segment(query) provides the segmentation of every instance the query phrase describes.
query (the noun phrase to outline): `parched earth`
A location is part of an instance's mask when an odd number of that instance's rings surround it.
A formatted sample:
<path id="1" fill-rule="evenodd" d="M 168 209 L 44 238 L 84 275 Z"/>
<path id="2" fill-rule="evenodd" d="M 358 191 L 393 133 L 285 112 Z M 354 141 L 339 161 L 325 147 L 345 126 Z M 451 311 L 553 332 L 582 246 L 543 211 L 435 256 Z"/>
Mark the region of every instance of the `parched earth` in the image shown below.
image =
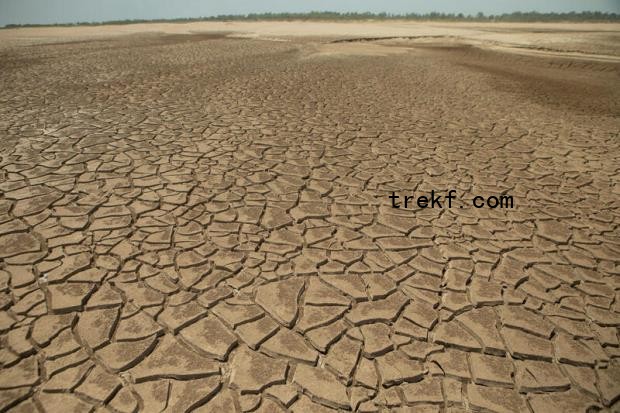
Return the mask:
<path id="1" fill-rule="evenodd" d="M 285 41 L 231 38 L 223 35 L 148 35 L 0 49 L 0 411 L 103 412 L 220 412 L 437 411 L 550 412 L 618 411 L 620 407 L 620 63 L 511 54 L 451 42 L 403 40 L 333 44 L 329 40 L 296 38 Z M 392 209 L 388 194 L 424 194 L 456 188 L 459 208 Z M 472 196 L 513 195 L 514 209 L 472 208 Z"/>

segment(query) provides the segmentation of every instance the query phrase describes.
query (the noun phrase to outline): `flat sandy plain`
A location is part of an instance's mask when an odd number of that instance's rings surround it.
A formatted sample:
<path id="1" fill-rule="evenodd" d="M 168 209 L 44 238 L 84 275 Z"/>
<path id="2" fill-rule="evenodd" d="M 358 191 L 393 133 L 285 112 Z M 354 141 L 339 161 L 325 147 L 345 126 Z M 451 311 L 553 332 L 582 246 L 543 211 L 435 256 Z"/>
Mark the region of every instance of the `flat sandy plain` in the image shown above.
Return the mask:
<path id="1" fill-rule="evenodd" d="M 204 23 L 0 30 L 0 411 L 104 412 L 277 411 L 552 412 L 618 411 L 620 407 L 620 117 L 620 25 L 605 24 L 519 24 L 293 23 Z M 389 193 L 421 193 L 457 189 L 461 208 L 401 210 L 390 207 Z M 512 194 L 515 209 L 475 209 L 468 203 L 474 195 Z"/>

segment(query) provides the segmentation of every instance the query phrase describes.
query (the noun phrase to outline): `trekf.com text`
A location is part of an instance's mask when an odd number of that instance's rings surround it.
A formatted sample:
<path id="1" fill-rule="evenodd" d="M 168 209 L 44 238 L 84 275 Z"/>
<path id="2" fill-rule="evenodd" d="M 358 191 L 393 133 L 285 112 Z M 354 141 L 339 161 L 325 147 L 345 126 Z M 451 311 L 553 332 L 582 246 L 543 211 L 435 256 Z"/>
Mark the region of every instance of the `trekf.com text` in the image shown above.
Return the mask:
<path id="1" fill-rule="evenodd" d="M 455 207 L 462 208 L 469 202 L 474 208 L 507 209 L 514 209 L 514 199 L 511 195 L 483 196 L 477 195 L 467 202 L 459 202 L 456 190 L 449 190 L 446 195 L 442 195 L 438 192 L 433 191 L 428 195 L 422 195 L 416 196 L 416 194 L 408 195 L 398 195 L 393 191 L 389 197 L 393 208 L 415 209 L 418 208 L 450 208 Z"/>

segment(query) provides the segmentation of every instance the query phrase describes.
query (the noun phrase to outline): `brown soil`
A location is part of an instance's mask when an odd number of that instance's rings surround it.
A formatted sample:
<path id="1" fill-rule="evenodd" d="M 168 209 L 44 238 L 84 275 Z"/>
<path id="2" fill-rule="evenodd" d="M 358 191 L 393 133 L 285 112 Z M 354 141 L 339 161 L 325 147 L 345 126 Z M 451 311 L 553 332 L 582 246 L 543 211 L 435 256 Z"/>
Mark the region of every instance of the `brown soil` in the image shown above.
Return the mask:
<path id="1" fill-rule="evenodd" d="M 0 132 L 0 411 L 238 411 L 585 411 L 620 408 L 619 276 L 620 272 L 620 67 L 614 47 L 602 40 L 617 37 L 617 26 L 513 25 L 309 24 L 256 24 L 211 24 L 207 33 L 191 34 L 199 25 L 140 25 L 125 27 L 0 31 Z M 454 209 L 392 209 L 389 194 L 422 194 L 456 188 L 458 197 Z M 472 197 L 505 194 L 514 197 L 515 209 L 474 209 Z M 570 45 L 541 53 L 520 53 L 524 46 L 539 48 L 561 36 Z M 355 37 L 364 41 L 333 43 Z"/>

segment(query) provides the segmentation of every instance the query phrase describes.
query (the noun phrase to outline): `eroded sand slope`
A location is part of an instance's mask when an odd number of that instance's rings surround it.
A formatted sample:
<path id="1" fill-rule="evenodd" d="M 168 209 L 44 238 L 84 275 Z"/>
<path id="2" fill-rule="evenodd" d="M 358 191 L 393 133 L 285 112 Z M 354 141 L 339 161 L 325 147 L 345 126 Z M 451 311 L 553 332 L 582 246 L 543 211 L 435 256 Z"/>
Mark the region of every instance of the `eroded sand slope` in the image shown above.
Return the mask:
<path id="1" fill-rule="evenodd" d="M 229 33 L 156 33 L 90 38 L 84 33 L 105 28 L 0 31 L 5 41 L 0 58 L 0 411 L 103 411 L 204 411 L 318 412 L 335 410 L 384 411 L 556 411 L 617 410 L 620 394 L 619 299 L 620 249 L 620 119 L 620 66 L 611 58 L 591 60 L 586 54 L 618 56 L 614 47 L 586 39 L 618 36 L 609 25 L 545 56 L 509 53 L 464 37 L 331 43 L 335 40 L 376 36 L 351 24 L 339 26 L 347 35 L 310 37 L 314 26 L 301 26 L 296 37 L 259 24 L 242 39 Z M 457 189 L 462 208 L 403 211 L 390 207 L 389 193 L 424 193 Z M 474 209 L 468 202 L 474 195 L 512 194 L 516 209 Z M 395 37 L 414 36 L 386 24 Z M 36 32 L 55 41 L 23 39 Z M 566 51 L 578 51 L 579 59 L 566 57 Z M 547 28 L 559 38 L 560 25 Z"/>

